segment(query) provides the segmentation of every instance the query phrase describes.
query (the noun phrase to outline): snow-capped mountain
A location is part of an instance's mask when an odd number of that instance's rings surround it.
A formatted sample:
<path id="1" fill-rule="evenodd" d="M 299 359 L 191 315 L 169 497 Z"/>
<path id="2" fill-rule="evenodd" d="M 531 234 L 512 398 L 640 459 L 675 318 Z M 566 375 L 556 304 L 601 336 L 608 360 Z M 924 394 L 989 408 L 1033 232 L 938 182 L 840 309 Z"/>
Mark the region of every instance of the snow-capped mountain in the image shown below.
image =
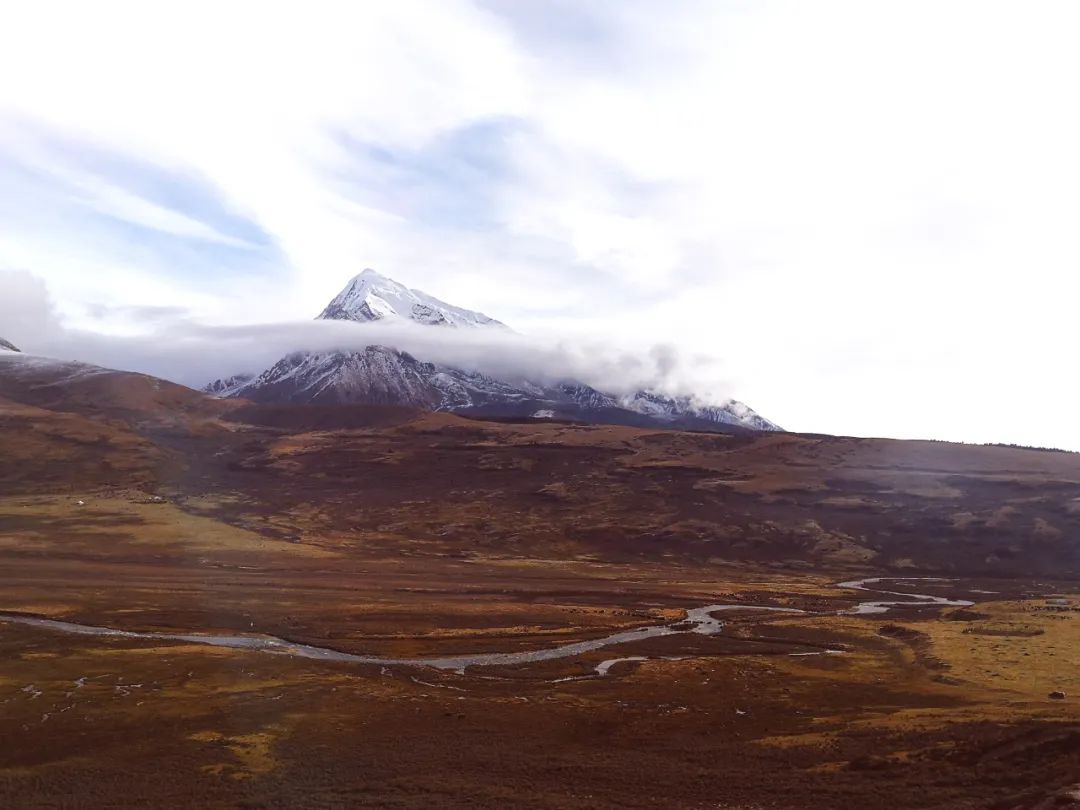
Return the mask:
<path id="1" fill-rule="evenodd" d="M 420 361 L 408 353 L 379 345 L 373 345 L 359 351 L 298 352 L 288 355 L 258 376 L 223 395 L 265 402 L 340 404 L 356 403 L 405 405 L 433 410 L 454 410 L 494 402 L 515 402 L 529 397 L 526 392 L 481 374 Z"/>
<path id="2" fill-rule="evenodd" d="M 15 345 L 4 339 L 0 337 L 0 350 L 4 350 L 14 352 L 21 352 Z"/>
<path id="3" fill-rule="evenodd" d="M 736 425 L 757 430 L 769 431 L 782 430 L 779 426 L 761 416 L 743 403 L 730 399 L 720 404 L 707 405 L 698 403 L 692 398 L 687 396 L 672 397 L 656 392 L 643 390 L 618 399 L 619 406 L 663 421 L 674 422 L 687 417 L 722 424 Z"/>
<path id="4" fill-rule="evenodd" d="M 209 383 L 204 390 L 218 397 L 239 397 L 261 402 L 340 404 L 391 404 L 492 416 L 556 418 L 593 422 L 638 425 L 658 425 L 709 430 L 779 430 L 777 426 L 735 400 L 706 405 L 688 397 L 671 397 L 655 391 L 641 391 L 625 396 L 614 396 L 572 379 L 552 385 L 526 380 L 507 382 L 475 371 L 421 361 L 408 353 L 378 344 L 356 351 L 293 352 L 258 375 L 241 374 Z M 431 327 L 508 329 L 504 324 L 480 313 L 453 306 L 367 269 L 351 280 L 318 317 L 324 319 L 364 322 L 388 319 L 407 319 Z"/>
<path id="5" fill-rule="evenodd" d="M 570 402 L 587 410 L 596 410 L 622 407 L 616 399 L 589 386 L 579 383 L 565 382 L 555 386 L 554 391 L 558 400 Z"/>
<path id="6" fill-rule="evenodd" d="M 255 375 L 251 374 L 244 373 L 231 376 L 227 378 L 215 380 L 204 387 L 204 391 L 220 398 L 226 398 L 239 395 L 237 392 L 253 380 Z"/>
<path id="7" fill-rule="evenodd" d="M 351 280 L 346 286 L 328 305 L 318 317 L 319 319 L 346 320 L 365 322 L 388 319 L 404 319 L 427 325 L 458 327 L 490 327 L 506 329 L 505 325 L 481 313 L 450 305 L 419 290 L 411 289 L 370 269 L 366 269 Z"/>

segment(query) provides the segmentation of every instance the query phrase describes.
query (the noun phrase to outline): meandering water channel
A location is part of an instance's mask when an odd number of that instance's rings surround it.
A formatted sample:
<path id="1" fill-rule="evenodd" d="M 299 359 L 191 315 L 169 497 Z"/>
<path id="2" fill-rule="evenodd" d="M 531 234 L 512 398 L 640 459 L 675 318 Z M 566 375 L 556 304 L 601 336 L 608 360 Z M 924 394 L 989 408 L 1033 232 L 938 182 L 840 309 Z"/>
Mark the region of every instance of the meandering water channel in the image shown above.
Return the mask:
<path id="1" fill-rule="evenodd" d="M 713 614 L 736 610 L 767 611 L 789 613 L 805 613 L 797 609 L 747 604 L 713 604 L 687 610 L 685 619 L 677 622 L 644 627 L 614 633 L 604 637 L 533 650 L 504 653 L 477 653 L 454 656 L 403 658 L 356 654 L 322 647 L 302 644 L 267 635 L 235 635 L 192 633 L 139 632 L 89 625 L 30 615 L 0 613 L 0 622 L 20 624 L 68 634 L 182 642 L 256 651 L 310 659 L 387 666 L 420 666 L 463 673 L 470 667 L 510 666 L 573 657 L 604 648 L 666 636 L 691 633 L 710 636 L 720 634 L 725 624 Z M 922 594 L 877 589 L 866 586 L 884 581 L 895 582 L 943 581 L 935 578 L 898 578 L 876 577 L 839 583 L 836 587 L 875 592 L 906 598 L 902 600 L 874 600 L 862 602 L 848 612 L 856 614 L 882 613 L 894 607 L 919 608 L 924 607 L 971 606 L 972 602 Z M 620 660 L 645 660 L 638 655 L 603 663 L 597 669 L 597 675 L 606 675 L 611 665 Z"/>
<path id="2" fill-rule="evenodd" d="M 875 614 L 885 612 L 894 607 L 916 608 L 923 607 L 965 607 L 973 605 L 972 601 L 951 599 L 931 595 L 910 593 L 865 587 L 882 581 L 897 582 L 945 582 L 950 580 L 938 577 L 874 577 L 837 583 L 836 587 L 865 591 L 869 591 L 906 598 L 901 600 L 874 600 L 861 602 L 848 612 L 855 614 Z"/>

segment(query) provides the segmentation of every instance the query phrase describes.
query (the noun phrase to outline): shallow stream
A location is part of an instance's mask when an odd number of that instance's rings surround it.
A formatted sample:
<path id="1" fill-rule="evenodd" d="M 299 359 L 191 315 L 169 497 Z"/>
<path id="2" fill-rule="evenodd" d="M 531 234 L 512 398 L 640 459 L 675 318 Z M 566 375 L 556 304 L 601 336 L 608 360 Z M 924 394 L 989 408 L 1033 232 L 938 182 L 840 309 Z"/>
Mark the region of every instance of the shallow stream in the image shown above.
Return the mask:
<path id="1" fill-rule="evenodd" d="M 710 636 L 721 633 L 725 623 L 713 615 L 724 611 L 741 610 L 805 613 L 797 609 L 746 604 L 712 604 L 687 610 L 685 619 L 678 622 L 638 628 L 614 633 L 604 637 L 533 650 L 504 653 L 479 653 L 440 657 L 400 658 L 357 654 L 293 642 L 269 635 L 178 634 L 174 633 L 129 631 L 19 614 L 0 614 L 0 622 L 15 623 L 69 634 L 183 642 L 257 651 L 309 659 L 389 666 L 420 666 L 463 673 L 471 667 L 509 666 L 574 657 L 603 648 L 667 636 L 692 633 Z M 875 600 L 863 602 L 847 612 L 857 614 L 883 613 L 893 607 L 922 607 L 971 606 L 972 602 L 922 594 L 889 591 L 866 587 L 877 582 L 942 581 L 934 578 L 888 578 L 876 577 L 839 583 L 837 587 L 876 592 L 907 598 L 903 600 Z M 635 656 L 602 663 L 596 670 L 602 677 L 618 660 L 646 660 L 642 657 Z"/>

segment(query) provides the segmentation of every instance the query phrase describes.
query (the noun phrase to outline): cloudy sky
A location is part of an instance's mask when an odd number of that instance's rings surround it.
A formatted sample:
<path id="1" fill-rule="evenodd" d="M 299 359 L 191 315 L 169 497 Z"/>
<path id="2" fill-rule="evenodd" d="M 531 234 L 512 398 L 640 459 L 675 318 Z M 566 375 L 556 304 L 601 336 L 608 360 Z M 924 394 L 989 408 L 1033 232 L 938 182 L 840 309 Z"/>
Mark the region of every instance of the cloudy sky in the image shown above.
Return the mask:
<path id="1" fill-rule="evenodd" d="M 153 335 L 310 319 L 356 273 L 367 266 L 454 303 L 483 311 L 538 339 L 601 343 L 630 354 L 666 346 L 705 390 L 730 393 L 792 430 L 1080 447 L 1080 382 L 1075 370 L 1080 292 L 1080 48 L 1080 5 L 1069 0 L 881 2 L 466 0 L 380 3 L 38 2 L 0 10 L 0 334 L 34 349 L 46 322 L 80 338 L 70 346 L 139 345 L 128 363 L 163 374 L 176 368 L 155 361 Z"/>

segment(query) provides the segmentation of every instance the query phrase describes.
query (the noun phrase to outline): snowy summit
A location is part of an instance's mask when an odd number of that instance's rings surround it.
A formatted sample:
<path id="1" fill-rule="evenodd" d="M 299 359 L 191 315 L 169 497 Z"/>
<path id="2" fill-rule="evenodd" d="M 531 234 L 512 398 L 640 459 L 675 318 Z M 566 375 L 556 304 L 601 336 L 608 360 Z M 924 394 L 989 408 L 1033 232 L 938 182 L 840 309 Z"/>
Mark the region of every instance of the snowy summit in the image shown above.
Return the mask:
<path id="1" fill-rule="evenodd" d="M 508 329 L 504 324 L 481 313 L 450 305 L 419 290 L 411 289 L 370 269 L 365 269 L 351 280 L 320 314 L 318 319 L 347 320 L 365 322 L 388 319 L 406 319 L 426 325 L 458 327 L 493 327 Z"/>
<path id="2" fill-rule="evenodd" d="M 672 397 L 658 391 L 644 390 L 621 396 L 600 391 L 580 381 L 568 379 L 552 385 L 537 381 L 496 379 L 476 369 L 466 369 L 428 362 L 390 346 L 370 345 L 355 351 L 292 352 L 259 374 L 245 373 L 211 382 L 203 390 L 218 397 L 236 397 L 270 403 L 358 404 L 400 405 L 425 409 L 503 417 L 561 418 L 586 422 L 708 430 L 779 430 L 777 426 L 737 400 L 703 404 L 690 396 Z M 353 278 L 319 315 L 319 319 L 364 322 L 407 319 L 426 326 L 509 329 L 504 324 L 481 313 L 452 305 L 368 269 Z"/>

